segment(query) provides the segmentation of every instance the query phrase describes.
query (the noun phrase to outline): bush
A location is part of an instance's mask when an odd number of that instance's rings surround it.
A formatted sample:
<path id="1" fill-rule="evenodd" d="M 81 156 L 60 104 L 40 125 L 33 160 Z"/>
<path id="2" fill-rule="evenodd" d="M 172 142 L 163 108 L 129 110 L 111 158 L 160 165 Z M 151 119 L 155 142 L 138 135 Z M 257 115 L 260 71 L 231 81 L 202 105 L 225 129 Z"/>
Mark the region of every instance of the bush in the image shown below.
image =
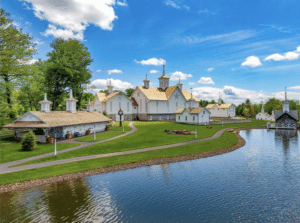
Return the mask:
<path id="1" fill-rule="evenodd" d="M 104 109 L 103 114 L 104 116 L 108 117 L 107 113 Z"/>
<path id="2" fill-rule="evenodd" d="M 29 131 L 29 132 L 25 134 L 25 136 L 21 142 L 22 146 L 22 151 L 33 151 L 35 146 L 36 146 L 36 138 L 33 132 Z"/>

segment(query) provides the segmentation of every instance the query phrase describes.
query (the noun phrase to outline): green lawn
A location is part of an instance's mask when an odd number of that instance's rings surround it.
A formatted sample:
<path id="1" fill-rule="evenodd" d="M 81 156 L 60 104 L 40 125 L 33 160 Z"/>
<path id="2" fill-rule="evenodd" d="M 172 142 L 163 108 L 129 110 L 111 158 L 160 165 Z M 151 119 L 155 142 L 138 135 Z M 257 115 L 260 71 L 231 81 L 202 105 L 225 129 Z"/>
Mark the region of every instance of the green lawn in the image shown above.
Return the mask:
<path id="1" fill-rule="evenodd" d="M 123 131 L 123 127 L 119 127 L 119 122 L 115 122 L 115 126 L 109 126 L 109 131 Z M 130 128 L 129 124 L 131 122 L 133 121 L 124 121 L 124 131 L 127 132 L 125 131 L 129 131 L 131 130 L 131 126 Z"/>
<path id="2" fill-rule="evenodd" d="M 118 132 L 108 131 L 110 132 L 105 132 L 97 134 L 96 135 L 96 141 L 100 141 L 110 138 L 123 134 L 125 133 L 121 132 Z M 89 136 L 84 137 L 80 138 L 74 140 L 76 141 L 81 142 L 94 142 L 94 135 Z"/>
<path id="3" fill-rule="evenodd" d="M 43 144 L 38 143 L 34 151 L 30 152 L 27 152 L 21 151 L 21 143 L 19 142 L 14 141 L 14 138 L 6 138 L 0 140 L 0 153 L 1 151 L 0 163 L 4 163 L 8 162 L 22 159 L 39 155 L 47 153 L 54 152 L 54 144 Z M 57 144 L 57 150 L 61 150 L 77 146 L 78 144 Z"/>
<path id="4" fill-rule="evenodd" d="M 236 135 L 229 132 L 225 132 L 220 138 L 214 140 L 208 141 L 182 146 L 159 150 L 140 153 L 128 155 L 124 155 L 113 157 L 102 158 L 98 159 L 81 161 L 45 167 L 29 170 L 25 170 L 11 173 L 1 174 L 1 180 L 0 185 L 36 179 L 45 178 L 58 175 L 66 174 L 88 170 L 107 167 L 114 166 L 122 164 L 139 162 L 149 160 L 160 158 L 169 157 L 173 157 L 210 151 L 228 147 L 233 145 L 237 143 L 238 139 Z"/>
<path id="5" fill-rule="evenodd" d="M 138 122 L 134 125 L 139 129 L 136 132 L 124 137 L 111 141 L 97 145 L 90 146 L 58 155 L 57 158 L 52 157 L 48 157 L 35 160 L 23 164 L 21 165 L 25 165 L 50 161 L 91 155 L 108 153 L 132 150 L 163 145 L 172 144 L 180 142 L 189 141 L 194 140 L 194 135 L 173 135 L 165 133 L 164 129 L 168 129 L 171 131 L 175 129 L 188 129 L 191 131 L 195 131 L 195 126 L 193 125 L 182 124 L 170 122 Z M 221 125 L 213 125 L 212 129 L 205 128 L 207 126 L 197 126 L 198 135 L 197 139 L 206 138 L 213 136 L 216 132 L 223 128 L 234 127 L 266 127 L 266 121 L 259 121 L 257 122 L 248 123 L 228 124 L 224 124 L 224 127 Z"/>

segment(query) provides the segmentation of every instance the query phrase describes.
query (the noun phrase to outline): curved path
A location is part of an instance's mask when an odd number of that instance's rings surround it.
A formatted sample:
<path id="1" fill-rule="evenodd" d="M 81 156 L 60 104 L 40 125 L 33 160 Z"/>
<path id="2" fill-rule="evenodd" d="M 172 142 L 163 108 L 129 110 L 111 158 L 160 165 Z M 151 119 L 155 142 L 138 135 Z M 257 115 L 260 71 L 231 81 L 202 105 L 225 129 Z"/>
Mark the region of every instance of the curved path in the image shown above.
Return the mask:
<path id="1" fill-rule="evenodd" d="M 9 167 L 19 164 L 33 160 L 49 156 L 53 156 L 53 152 L 51 153 L 41 155 L 21 160 L 11 162 L 0 165 L 0 174 L 5 173 L 18 171 L 37 168 L 41 167 L 45 167 L 54 165 L 78 161 L 93 159 L 108 157 L 123 155 L 138 153 L 143 152 L 176 147 L 196 143 L 210 140 L 219 138 L 228 128 L 220 130 L 211 137 L 207 138 L 190 141 L 160 146 L 140 149 L 126 151 L 122 152 L 118 152 L 103 154 L 93 155 L 66 159 L 46 162 L 42 163 L 38 163 L 29 165 L 14 167 Z M 88 146 L 97 144 L 112 140 L 132 133 L 136 131 L 136 128 L 131 123 L 129 124 L 132 128 L 132 130 L 122 135 L 98 142 L 88 143 L 90 144 L 83 143 L 79 146 L 64 150 L 59 153 L 70 151 Z"/>

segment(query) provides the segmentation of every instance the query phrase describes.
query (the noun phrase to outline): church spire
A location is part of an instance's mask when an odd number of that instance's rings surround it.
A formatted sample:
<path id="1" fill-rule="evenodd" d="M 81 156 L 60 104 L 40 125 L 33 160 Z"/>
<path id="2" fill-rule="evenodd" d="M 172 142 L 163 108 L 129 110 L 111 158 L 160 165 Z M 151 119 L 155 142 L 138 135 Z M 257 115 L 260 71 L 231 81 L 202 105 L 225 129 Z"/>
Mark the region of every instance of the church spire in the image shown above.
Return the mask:
<path id="1" fill-rule="evenodd" d="M 165 76 L 165 63 L 163 63 L 163 76 Z"/>
<path id="2" fill-rule="evenodd" d="M 218 104 L 221 105 L 222 103 L 222 101 L 220 97 L 220 93 L 219 91 L 219 95 Z"/>

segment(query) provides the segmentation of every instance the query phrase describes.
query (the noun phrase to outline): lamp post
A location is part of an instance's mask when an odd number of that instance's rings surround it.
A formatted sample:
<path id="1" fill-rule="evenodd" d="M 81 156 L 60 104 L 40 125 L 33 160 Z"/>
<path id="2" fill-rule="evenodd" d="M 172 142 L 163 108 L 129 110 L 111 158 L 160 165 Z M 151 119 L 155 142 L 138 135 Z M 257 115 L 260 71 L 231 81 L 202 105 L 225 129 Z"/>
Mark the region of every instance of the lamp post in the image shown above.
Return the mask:
<path id="1" fill-rule="evenodd" d="M 197 139 L 197 124 L 195 124 L 195 139 Z"/>
<path id="2" fill-rule="evenodd" d="M 94 124 L 94 141 L 96 141 L 96 135 L 95 132 L 96 134 L 96 129 Z"/>
<path id="3" fill-rule="evenodd" d="M 55 146 L 54 155 L 56 159 L 57 153 L 56 140 L 56 134 L 54 135 L 55 139 Z"/>
<path id="4" fill-rule="evenodd" d="M 122 127 L 122 120 L 123 110 L 122 112 L 121 107 L 119 111 L 118 110 L 118 114 L 120 117 L 120 127 Z"/>

